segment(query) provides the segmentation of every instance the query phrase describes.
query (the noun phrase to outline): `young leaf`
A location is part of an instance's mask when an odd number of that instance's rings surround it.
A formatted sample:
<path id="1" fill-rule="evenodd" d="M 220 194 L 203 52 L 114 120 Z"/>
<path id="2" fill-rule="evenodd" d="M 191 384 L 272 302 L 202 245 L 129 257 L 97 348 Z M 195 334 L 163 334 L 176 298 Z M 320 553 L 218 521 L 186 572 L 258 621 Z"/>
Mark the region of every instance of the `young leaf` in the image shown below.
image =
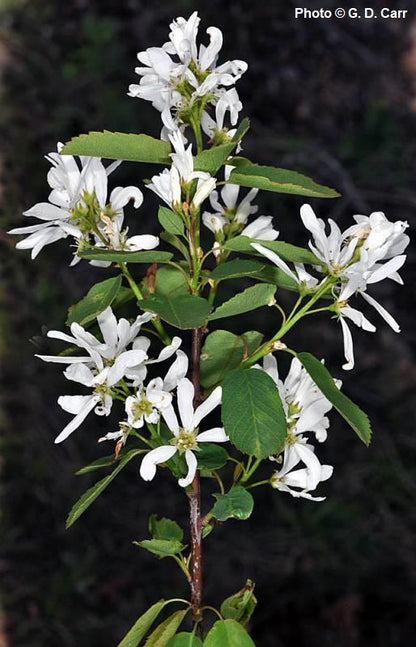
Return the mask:
<path id="1" fill-rule="evenodd" d="M 156 539 L 151 539 L 149 540 L 135 541 L 134 544 L 139 546 L 160 557 L 165 557 L 177 554 L 181 552 L 187 547 L 180 542 L 176 540 Z"/>
<path id="2" fill-rule="evenodd" d="M 190 259 L 189 258 L 189 253 L 187 248 L 183 242 L 176 236 L 166 231 L 160 233 L 160 238 L 179 251 L 186 260 Z"/>
<path id="3" fill-rule="evenodd" d="M 231 619 L 237 621 L 243 626 L 247 625 L 254 611 L 257 604 L 257 600 L 254 594 L 254 584 L 251 580 L 247 580 L 245 587 L 233 595 L 224 600 L 220 607 L 221 614 L 224 619 Z"/>
<path id="4" fill-rule="evenodd" d="M 316 183 L 310 178 L 297 172 L 285 169 L 252 164 L 234 168 L 227 183 L 276 192 L 322 198 L 333 198 L 341 196 L 338 192 L 331 188 Z"/>
<path id="5" fill-rule="evenodd" d="M 131 134 L 107 131 L 99 132 L 92 131 L 87 134 L 82 134 L 73 138 L 65 144 L 61 152 L 64 155 L 81 155 L 138 162 L 142 162 L 164 164 L 170 164 L 171 162 L 169 155 L 171 151 L 171 147 L 169 143 L 154 138 L 144 134 Z"/>
<path id="6" fill-rule="evenodd" d="M 220 620 L 215 623 L 207 635 L 203 643 L 204 647 L 255 647 L 254 643 L 243 627 L 236 620 L 227 619 L 225 620 Z"/>
<path id="7" fill-rule="evenodd" d="M 204 150 L 194 158 L 194 169 L 197 171 L 204 171 L 208 172 L 212 175 L 215 175 L 220 168 L 227 160 L 233 150 L 249 129 L 249 119 L 245 117 L 239 125 L 237 130 L 230 142 Z"/>
<path id="8" fill-rule="evenodd" d="M 209 388 L 222 381 L 225 374 L 229 371 L 239 366 L 245 357 L 251 354 L 254 350 L 260 346 L 263 337 L 261 333 L 254 331 L 249 331 L 239 336 L 225 330 L 216 330 L 207 336 L 201 351 L 200 376 L 202 387 Z"/>
<path id="9" fill-rule="evenodd" d="M 235 278 L 245 276 L 253 276 L 265 267 L 265 263 L 237 258 L 228 262 L 219 265 L 209 273 L 209 279 L 218 280 L 222 280 Z"/>
<path id="10" fill-rule="evenodd" d="M 348 423 L 367 447 L 371 441 L 372 432 L 370 422 L 368 417 L 361 409 L 336 387 L 332 376 L 324 365 L 315 357 L 309 353 L 305 352 L 301 352 L 296 355 L 313 380 L 328 400 L 332 403 L 335 408 Z"/>
<path id="11" fill-rule="evenodd" d="M 246 370 L 236 369 L 226 374 L 223 383 L 222 414 L 225 431 L 234 445 L 241 451 L 247 454 L 262 458 L 275 454 L 283 446 L 287 432 L 286 419 L 280 398 L 275 384 L 271 377 L 261 370 L 257 369 Z"/>
<path id="12" fill-rule="evenodd" d="M 149 519 L 149 530 L 153 538 L 153 539 L 174 540 L 182 542 L 184 533 L 181 527 L 173 520 L 165 518 L 158 519 L 156 514 L 152 514 Z"/>
<path id="13" fill-rule="evenodd" d="M 181 610 L 174 613 L 165 620 L 162 624 L 157 627 L 149 637 L 145 644 L 145 647 L 167 647 L 170 641 L 175 635 L 187 612 L 187 608 L 186 610 Z"/>
<path id="14" fill-rule="evenodd" d="M 164 206 L 159 206 L 158 217 L 159 222 L 163 229 L 170 233 L 174 235 L 184 235 L 184 224 L 181 218 L 178 214 Z"/>
<path id="15" fill-rule="evenodd" d="M 170 296 L 160 297 L 152 294 L 148 298 L 138 302 L 140 307 L 144 310 L 156 313 L 165 321 L 177 328 L 184 329 L 191 329 L 201 326 L 207 319 L 211 309 L 208 301 L 200 297 L 188 294 L 184 294 L 176 296 Z"/>
<path id="16" fill-rule="evenodd" d="M 265 284 L 256 284 L 239 293 L 221 305 L 209 316 L 209 320 L 215 320 L 240 314 L 250 311 L 269 304 L 273 300 L 276 289 L 275 285 Z"/>
<path id="17" fill-rule="evenodd" d="M 217 500 L 211 512 L 215 518 L 221 521 L 225 521 L 230 518 L 234 518 L 240 520 L 247 520 L 253 511 L 254 501 L 252 496 L 243 486 L 235 486 L 227 494 L 215 494 L 213 495 Z"/>
<path id="18" fill-rule="evenodd" d="M 225 248 L 237 252 L 245 253 L 258 256 L 265 260 L 263 256 L 252 247 L 252 243 L 257 243 L 273 251 L 283 260 L 287 262 L 297 262 L 315 265 L 321 265 L 321 262 L 310 250 L 281 241 L 264 241 L 257 239 L 253 239 L 246 236 L 239 236 L 225 243 Z"/>
<path id="19" fill-rule="evenodd" d="M 113 465 L 115 461 L 114 454 L 102 457 L 101 457 L 89 464 L 78 470 L 75 474 L 78 475 L 82 475 L 102 468 Z"/>
<path id="20" fill-rule="evenodd" d="M 69 528 L 88 508 L 127 464 L 134 457 L 147 451 L 135 449 L 128 452 L 119 462 L 116 468 L 108 475 L 88 489 L 73 506 L 68 516 L 66 523 L 66 528 Z"/>
<path id="21" fill-rule="evenodd" d="M 198 464 L 198 468 L 204 468 L 211 471 L 219 469 L 225 465 L 229 457 L 228 453 L 225 448 L 213 443 L 201 443 L 197 454 Z"/>
<path id="22" fill-rule="evenodd" d="M 120 289 L 123 276 L 119 275 L 96 284 L 90 289 L 86 296 L 69 308 L 68 313 L 67 324 L 69 325 L 76 322 L 83 326 L 92 321 L 112 303 Z"/>
<path id="23" fill-rule="evenodd" d="M 187 632 L 181 632 L 174 637 L 168 644 L 167 647 L 203 647 L 203 644 L 200 638 L 191 633 Z"/>
<path id="24" fill-rule="evenodd" d="M 162 599 L 154 604 L 141 616 L 139 618 L 119 644 L 118 647 L 139 647 L 139 644 L 149 630 L 155 620 L 165 605 L 165 601 Z"/>
<path id="25" fill-rule="evenodd" d="M 81 258 L 93 260 L 97 260 L 118 263 L 122 262 L 129 263 L 137 263 L 146 264 L 167 262 L 171 260 L 173 256 L 170 252 L 159 251 L 155 250 L 147 251 L 129 251 L 117 250 L 91 249 L 78 254 Z"/>

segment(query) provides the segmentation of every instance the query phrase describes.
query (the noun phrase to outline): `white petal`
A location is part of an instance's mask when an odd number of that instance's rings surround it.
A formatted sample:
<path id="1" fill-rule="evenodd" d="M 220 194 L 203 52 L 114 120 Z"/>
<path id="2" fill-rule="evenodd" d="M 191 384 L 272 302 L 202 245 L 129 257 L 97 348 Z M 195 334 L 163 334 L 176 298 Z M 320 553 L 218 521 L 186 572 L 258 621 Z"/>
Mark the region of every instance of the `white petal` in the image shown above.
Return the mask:
<path id="1" fill-rule="evenodd" d="M 114 363 L 110 368 L 108 372 L 107 382 L 108 386 L 112 386 L 125 376 L 127 368 L 134 367 L 142 363 L 146 359 L 147 355 L 143 351 L 137 350 L 129 350 L 131 351 L 126 351 L 117 357 Z"/>
<path id="2" fill-rule="evenodd" d="M 163 388 L 167 391 L 171 391 L 177 387 L 179 381 L 185 377 L 188 370 L 189 361 L 187 355 L 182 350 L 178 350 L 176 354 L 177 356 L 175 360 L 169 369 L 164 379 L 163 384 Z"/>
<path id="3" fill-rule="evenodd" d="M 251 247 L 255 249 L 261 254 L 266 257 L 270 260 L 287 275 L 291 278 L 297 283 L 299 283 L 299 279 L 283 260 L 278 257 L 277 254 L 261 245 L 256 243 L 251 243 Z"/>
<path id="4" fill-rule="evenodd" d="M 117 330 L 117 320 L 111 308 L 112 307 L 108 307 L 97 316 L 97 322 L 103 335 L 104 341 L 111 349 L 115 349 L 117 344 L 118 339 Z"/>
<path id="5" fill-rule="evenodd" d="M 59 443 L 65 440 L 73 431 L 79 427 L 98 402 L 100 398 L 97 394 L 92 396 L 61 396 L 57 401 L 64 410 L 68 411 L 72 408 L 72 412 L 78 411 L 78 412 L 73 419 L 61 432 L 56 438 L 54 442 Z M 81 402 L 80 398 L 83 398 L 83 403 L 80 409 L 79 405 Z M 77 398 L 77 400 L 70 401 L 70 398 Z"/>
<path id="6" fill-rule="evenodd" d="M 185 453 L 185 458 L 188 468 L 188 473 L 186 477 L 178 480 L 178 484 L 182 487 L 186 487 L 191 484 L 195 476 L 197 467 L 197 460 L 195 456 L 191 450 L 187 450 Z"/>
<path id="7" fill-rule="evenodd" d="M 169 428 L 176 437 L 179 432 L 179 425 L 178 420 L 176 414 L 172 405 L 170 405 L 162 409 L 161 413 L 165 421 Z"/>
<path id="8" fill-rule="evenodd" d="M 157 236 L 144 234 L 145 235 L 137 235 L 127 239 L 126 244 L 131 251 L 151 250 L 155 248 L 159 245 L 159 239 Z"/>
<path id="9" fill-rule="evenodd" d="M 220 442 L 218 443 L 226 442 L 230 439 L 228 437 L 225 433 L 224 428 L 218 427 L 206 431 L 199 434 L 196 438 L 196 442 Z"/>
<path id="10" fill-rule="evenodd" d="M 145 455 L 140 466 L 140 476 L 146 481 L 151 481 L 154 477 L 156 473 L 156 465 L 166 462 L 176 453 L 177 449 L 175 446 L 168 445 L 170 446 L 163 446 L 155 448 Z"/>
<path id="11" fill-rule="evenodd" d="M 178 408 L 183 428 L 188 431 L 192 431 L 195 427 L 193 425 L 194 410 L 193 405 L 194 393 L 194 389 L 193 385 L 189 379 L 185 378 L 179 381 L 177 390 Z"/>
<path id="12" fill-rule="evenodd" d="M 402 255 L 391 259 L 386 263 L 377 268 L 370 276 L 367 281 L 367 283 L 371 284 L 382 280 L 397 272 L 403 265 L 406 259 L 406 255 Z"/>
<path id="13" fill-rule="evenodd" d="M 366 293 L 364 292 L 361 294 L 364 299 L 377 310 L 377 311 L 386 322 L 392 328 L 394 332 L 399 333 L 400 329 L 399 325 L 389 312 L 379 303 L 375 299 Z"/>
<path id="14" fill-rule="evenodd" d="M 344 355 L 347 362 L 341 366 L 345 370 L 349 370 L 353 369 L 354 365 L 354 361 L 353 342 L 351 333 L 345 319 L 341 317 L 340 322 L 342 327 L 344 347 Z"/>
<path id="15" fill-rule="evenodd" d="M 131 199 L 134 200 L 134 208 L 139 208 L 143 201 L 143 195 L 141 191 L 136 187 L 133 186 L 123 187 L 118 187 L 114 188 L 110 196 L 110 202 L 114 211 L 118 211 L 122 209 Z"/>
<path id="16" fill-rule="evenodd" d="M 77 382 L 86 386 L 90 387 L 94 385 L 94 375 L 90 369 L 84 364 L 80 364 L 74 363 L 69 365 L 69 366 L 64 372 L 66 379 Z"/>
<path id="17" fill-rule="evenodd" d="M 197 407 L 193 416 L 192 427 L 190 428 L 194 429 L 198 427 L 202 419 L 208 415 L 212 410 L 220 404 L 222 395 L 222 390 L 221 386 L 217 386 L 214 390 L 206 400 L 202 404 Z"/>
<path id="18" fill-rule="evenodd" d="M 36 354 L 35 357 L 37 357 L 43 361 L 47 362 L 68 364 L 85 363 L 91 362 L 91 356 L 81 357 L 59 356 L 47 356 Z"/>

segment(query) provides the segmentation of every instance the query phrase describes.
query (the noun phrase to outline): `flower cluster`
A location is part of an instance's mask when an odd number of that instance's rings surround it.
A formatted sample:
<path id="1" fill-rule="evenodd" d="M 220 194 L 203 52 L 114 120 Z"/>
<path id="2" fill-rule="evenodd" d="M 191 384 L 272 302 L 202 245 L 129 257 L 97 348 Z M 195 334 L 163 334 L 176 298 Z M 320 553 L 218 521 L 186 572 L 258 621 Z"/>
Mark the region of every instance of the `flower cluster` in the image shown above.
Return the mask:
<path id="1" fill-rule="evenodd" d="M 152 47 L 136 54 L 142 66 L 136 67 L 135 72 L 141 77 L 140 83 L 130 85 L 128 94 L 151 102 L 154 107 L 160 111 L 164 128 L 161 136 L 167 138 L 168 132 L 173 132 L 196 119 L 198 123 L 201 122 L 204 131 L 218 143 L 233 134 L 223 127 L 225 114 L 229 112 L 231 125 L 235 125 L 242 106 L 234 86 L 236 82 L 247 69 L 247 64 L 240 60 L 228 61 L 218 66 L 217 62 L 223 41 L 222 32 L 217 27 L 210 27 L 206 30 L 210 40 L 208 45 L 196 45 L 200 20 L 198 13 L 194 12 L 188 20 L 180 16 L 170 24 L 169 40 L 161 47 Z M 208 106 L 215 106 L 215 120 L 211 117 L 208 111 Z"/>
<path id="2" fill-rule="evenodd" d="M 51 189 L 47 203 L 39 203 L 24 212 L 24 216 L 37 218 L 41 223 L 13 229 L 8 233 L 15 234 L 30 234 L 15 245 L 19 249 L 31 249 L 32 260 L 36 257 L 44 246 L 69 236 L 74 239 L 76 250 L 72 265 L 76 264 L 80 259 L 76 253 L 92 246 L 117 250 L 131 250 L 154 249 L 159 243 L 158 237 L 150 235 L 139 235 L 128 238 L 128 228 L 123 230 L 124 214 L 123 209 L 131 199 L 136 209 L 142 204 L 144 194 L 136 187 L 114 187 L 108 199 L 108 177 L 122 162 L 116 161 L 105 168 L 100 159 L 92 157 L 80 157 L 80 166 L 72 155 L 60 155 L 62 144 L 58 143 L 58 153 L 53 152 L 45 157 L 52 165 L 47 177 L 48 183 Z M 93 264 L 104 264 L 92 260 Z"/>
<path id="3" fill-rule="evenodd" d="M 329 465 L 322 465 L 315 454 L 315 448 L 304 434 L 313 433 L 317 441 L 321 443 L 326 440 L 329 421 L 325 414 L 329 412 L 332 406 L 318 388 L 297 358 L 293 359 L 287 376 L 284 382 L 280 379 L 276 359 L 271 354 L 264 357 L 263 364 L 263 369 L 274 381 L 284 408 L 287 424 L 287 434 L 282 457 L 270 457 L 273 461 L 282 462 L 282 467 L 274 473 L 271 479 L 271 484 L 273 488 L 289 493 L 294 497 L 301 497 L 316 501 L 323 501 L 324 497 L 315 497 L 310 494 L 321 482 L 330 478 L 333 472 L 333 467 Z M 305 467 L 293 470 L 299 463 L 303 463 Z M 336 380 L 336 386 L 340 389 L 341 383 Z"/>

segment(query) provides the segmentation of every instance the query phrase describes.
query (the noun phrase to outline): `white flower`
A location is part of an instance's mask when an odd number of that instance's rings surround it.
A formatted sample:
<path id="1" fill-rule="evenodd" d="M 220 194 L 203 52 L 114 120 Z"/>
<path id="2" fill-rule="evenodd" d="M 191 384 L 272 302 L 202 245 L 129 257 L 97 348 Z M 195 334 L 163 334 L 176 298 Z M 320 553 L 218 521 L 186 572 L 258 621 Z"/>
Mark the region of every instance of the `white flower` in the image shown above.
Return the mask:
<path id="1" fill-rule="evenodd" d="M 178 405 L 181 421 L 181 427 L 172 405 L 162 409 L 161 413 L 173 435 L 171 444 L 158 447 L 150 451 L 143 459 L 140 469 L 140 474 L 144 480 L 149 481 L 153 479 L 156 473 L 156 466 L 169 460 L 175 453 L 184 454 L 188 469 L 187 477 L 179 479 L 179 486 L 186 487 L 192 483 L 197 469 L 197 458 L 194 452 L 198 452 L 198 444 L 202 442 L 224 442 L 228 440 L 223 428 L 215 428 L 199 433 L 199 426 L 203 418 L 207 416 L 216 407 L 220 404 L 222 391 L 218 386 L 203 403 L 194 410 L 193 404 L 194 394 L 194 388 L 189 379 L 185 378 L 179 381 L 177 392 L 178 398 Z"/>
<path id="2" fill-rule="evenodd" d="M 92 244 L 113 249 L 152 249 L 160 243 L 156 236 L 133 237 L 127 240 L 127 229 L 122 231 L 124 216 L 123 208 L 133 199 L 135 209 L 139 207 L 143 200 L 142 192 L 136 187 L 117 187 L 113 189 L 107 203 L 107 192 L 108 176 L 121 162 L 117 161 L 105 168 L 99 158 L 80 157 L 80 167 L 73 156 L 59 154 L 63 144 L 58 143 L 58 153 L 50 153 L 46 158 L 52 165 L 47 177 L 51 190 L 48 203 L 38 203 L 22 215 L 44 221 L 38 224 L 12 229 L 9 234 L 30 234 L 15 245 L 19 249 L 32 249 L 31 258 L 35 258 L 45 245 L 70 236 L 75 239 L 77 248 L 81 249 Z M 73 264 L 80 258 L 75 257 Z"/>
<path id="3" fill-rule="evenodd" d="M 287 492 L 296 498 L 300 497 L 319 502 L 325 500 L 325 497 L 315 497 L 310 494 L 310 491 L 314 491 L 319 483 L 328 479 L 333 475 L 333 466 L 329 465 L 317 465 L 315 471 L 308 468 L 302 468 L 293 471 L 293 464 L 291 464 L 288 455 L 285 455 L 285 459 L 281 470 L 275 471 L 271 478 L 270 482 L 272 487 L 281 491 Z"/>
<path id="4" fill-rule="evenodd" d="M 248 225 L 241 231 L 241 235 L 256 239 L 273 241 L 278 237 L 279 231 L 275 230 L 273 226 L 273 216 L 260 216 L 253 221 Z"/>
<path id="5" fill-rule="evenodd" d="M 302 263 L 294 263 L 294 271 L 292 271 L 286 263 L 273 251 L 257 243 L 251 243 L 252 247 L 261 254 L 270 260 L 290 278 L 297 283 L 300 288 L 303 289 L 313 290 L 317 288 L 319 283 L 318 279 L 309 274 Z"/>
<path id="6" fill-rule="evenodd" d="M 372 212 L 370 216 L 358 215 L 352 216 L 357 224 L 350 227 L 344 233 L 344 238 L 355 237 L 362 241 L 362 245 L 361 249 L 366 251 L 369 257 L 370 265 L 380 261 L 395 257 L 403 253 L 409 243 L 409 236 L 403 233 L 409 226 L 407 222 L 403 221 L 389 222 L 383 212 Z"/>

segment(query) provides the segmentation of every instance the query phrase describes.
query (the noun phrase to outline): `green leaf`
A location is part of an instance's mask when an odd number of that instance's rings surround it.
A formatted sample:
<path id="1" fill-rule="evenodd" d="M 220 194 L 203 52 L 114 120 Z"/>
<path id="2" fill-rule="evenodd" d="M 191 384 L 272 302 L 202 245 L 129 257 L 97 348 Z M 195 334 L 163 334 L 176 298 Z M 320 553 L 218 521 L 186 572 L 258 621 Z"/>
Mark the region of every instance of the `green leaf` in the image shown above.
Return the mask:
<path id="1" fill-rule="evenodd" d="M 265 266 L 260 270 L 252 275 L 251 278 L 255 279 L 276 285 L 278 287 L 298 293 L 299 291 L 299 287 L 297 283 L 284 272 L 275 266 L 270 264 Z"/>
<path id="2" fill-rule="evenodd" d="M 237 622 L 230 619 L 217 621 L 210 630 L 205 639 L 203 645 L 205 647 L 255 647 L 254 643 L 243 627 Z"/>
<path id="3" fill-rule="evenodd" d="M 147 550 L 152 553 L 161 557 L 165 557 L 177 554 L 181 552 L 187 547 L 180 542 L 176 540 L 158 539 L 151 539 L 149 540 L 135 541 L 134 544 L 139 546 Z"/>
<path id="4" fill-rule="evenodd" d="M 147 251 L 132 251 L 114 250 L 93 249 L 80 253 L 77 255 L 84 259 L 97 260 L 118 263 L 122 262 L 129 263 L 139 263 L 146 264 L 167 262 L 171 260 L 173 256 L 170 252 L 159 251 L 155 250 Z"/>
<path id="5" fill-rule="evenodd" d="M 311 354 L 306 352 L 297 353 L 298 358 L 315 383 L 325 396 L 348 423 L 357 434 L 362 441 L 368 446 L 371 441 L 372 432 L 370 422 L 368 417 L 361 409 L 336 387 L 332 376 L 324 365 L 315 357 Z"/>
<path id="6" fill-rule="evenodd" d="M 184 224 L 180 216 L 176 213 L 164 206 L 159 206 L 158 217 L 159 222 L 163 229 L 170 233 L 174 235 L 184 235 Z"/>
<path id="7" fill-rule="evenodd" d="M 166 647 L 171 639 L 174 637 L 188 610 L 181 610 L 174 613 L 170 616 L 160 625 L 156 628 L 146 642 L 144 647 Z"/>
<path id="8" fill-rule="evenodd" d="M 197 452 L 198 466 L 200 468 L 204 468 L 208 470 L 215 470 L 219 469 L 225 465 L 229 457 L 228 453 L 225 448 L 213 443 L 201 443 Z"/>
<path id="9" fill-rule="evenodd" d="M 273 300 L 276 289 L 275 285 L 265 284 L 256 284 L 239 293 L 221 305 L 209 316 L 209 320 L 214 320 L 233 316 L 247 312 L 269 304 Z"/>
<path id="10" fill-rule="evenodd" d="M 251 580 L 247 580 L 245 587 L 233 595 L 224 600 L 221 605 L 220 612 L 224 619 L 231 619 L 237 621 L 243 626 L 247 625 L 254 611 L 257 604 L 257 600 L 254 594 L 254 584 Z"/>
<path id="11" fill-rule="evenodd" d="M 251 354 L 260 346 L 263 337 L 261 333 L 254 331 L 249 331 L 239 336 L 225 330 L 216 330 L 207 336 L 204 344 L 201 350 L 200 375 L 201 383 L 204 388 L 209 388 L 222 381 L 225 374 L 232 369 L 237 368 L 244 358 Z"/>
<path id="12" fill-rule="evenodd" d="M 256 188 L 275 192 L 322 198 L 333 198 L 341 196 L 338 192 L 331 188 L 316 183 L 310 178 L 297 172 L 285 169 L 252 164 L 237 167 L 231 173 L 228 183 L 252 188 Z"/>
<path id="13" fill-rule="evenodd" d="M 175 521 L 165 518 L 158 519 L 156 514 L 152 514 L 149 519 L 149 531 L 154 539 L 173 540 L 180 542 L 183 540 L 183 530 Z"/>
<path id="14" fill-rule="evenodd" d="M 160 233 L 160 238 L 179 251 L 187 261 L 189 257 L 189 253 L 187 248 L 183 242 L 176 236 L 170 233 L 165 231 Z"/>
<path id="15" fill-rule="evenodd" d="M 119 644 L 118 647 L 139 647 L 139 643 L 144 637 L 165 605 L 165 601 L 162 599 L 153 605 L 141 616 L 139 618 Z"/>
<path id="16" fill-rule="evenodd" d="M 217 500 L 211 512 L 214 517 L 220 521 L 225 521 L 230 518 L 234 518 L 240 520 L 245 520 L 249 518 L 253 510 L 254 502 L 252 495 L 242 486 L 235 486 L 230 491 L 225 494 L 212 494 Z"/>
<path id="17" fill-rule="evenodd" d="M 115 463 L 114 453 L 112 455 L 101 457 L 96 460 L 88 465 L 87 465 L 80 469 L 74 474 L 81 475 L 95 471 L 104 467 L 110 466 Z"/>
<path id="18" fill-rule="evenodd" d="M 175 296 L 170 296 L 160 297 L 152 294 L 148 298 L 138 302 L 140 307 L 144 310 L 156 313 L 165 321 L 177 328 L 184 329 L 191 329 L 201 326 L 207 319 L 211 309 L 207 300 L 197 296 L 186 294 Z"/>
<path id="19" fill-rule="evenodd" d="M 215 269 L 210 272 L 208 277 L 209 279 L 218 280 L 230 279 L 245 276 L 255 275 L 265 267 L 265 264 L 254 261 L 237 258 L 226 263 L 218 265 Z"/>
<path id="20" fill-rule="evenodd" d="M 240 124 L 235 134 L 229 143 L 222 144 L 203 151 L 194 157 L 194 170 L 207 172 L 214 176 L 220 168 L 227 160 L 233 150 L 249 129 L 249 121 L 246 117 Z"/>
<path id="21" fill-rule="evenodd" d="M 74 524 L 77 520 L 88 508 L 127 464 L 131 459 L 140 454 L 145 453 L 146 450 L 139 450 L 135 449 L 130 451 L 122 458 L 117 466 L 112 473 L 108 475 L 88 489 L 73 506 L 68 516 L 66 523 L 66 528 L 68 528 Z"/>
<path id="22" fill-rule="evenodd" d="M 112 303 L 121 287 L 122 277 L 123 276 L 119 275 L 96 284 L 90 289 L 86 296 L 69 308 L 68 313 L 67 324 L 69 325 L 76 322 L 83 326 L 92 321 Z"/>
<path id="23" fill-rule="evenodd" d="M 171 147 L 169 143 L 154 138 L 144 134 L 131 134 L 107 131 L 99 132 L 92 131 L 87 134 L 82 134 L 71 139 L 62 149 L 61 154 L 80 155 L 139 162 L 166 164 L 170 164 L 171 162 L 169 155 L 171 151 Z"/>
<path id="24" fill-rule="evenodd" d="M 254 239 L 244 236 L 239 236 L 225 243 L 225 248 L 233 251 L 245 253 L 265 258 L 252 247 L 252 243 L 257 243 L 273 251 L 283 260 L 287 262 L 297 262 L 315 265 L 321 265 L 322 263 L 310 250 L 281 241 L 266 241 L 258 239 Z"/>
<path id="25" fill-rule="evenodd" d="M 169 642 L 167 647 L 202 647 L 203 644 L 200 638 L 191 633 L 187 632 L 182 632 L 178 634 Z"/>
<path id="26" fill-rule="evenodd" d="M 238 449 L 247 454 L 263 458 L 276 454 L 283 446 L 287 432 L 286 419 L 276 385 L 270 376 L 261 370 L 252 368 L 247 370 L 237 369 L 227 373 L 223 381 L 222 413 L 225 430 L 231 441 Z"/>
<path id="27" fill-rule="evenodd" d="M 156 270 L 155 289 L 155 295 L 160 297 L 173 296 L 189 293 L 189 287 L 186 279 L 183 273 L 175 267 L 169 266 L 162 266 Z"/>

